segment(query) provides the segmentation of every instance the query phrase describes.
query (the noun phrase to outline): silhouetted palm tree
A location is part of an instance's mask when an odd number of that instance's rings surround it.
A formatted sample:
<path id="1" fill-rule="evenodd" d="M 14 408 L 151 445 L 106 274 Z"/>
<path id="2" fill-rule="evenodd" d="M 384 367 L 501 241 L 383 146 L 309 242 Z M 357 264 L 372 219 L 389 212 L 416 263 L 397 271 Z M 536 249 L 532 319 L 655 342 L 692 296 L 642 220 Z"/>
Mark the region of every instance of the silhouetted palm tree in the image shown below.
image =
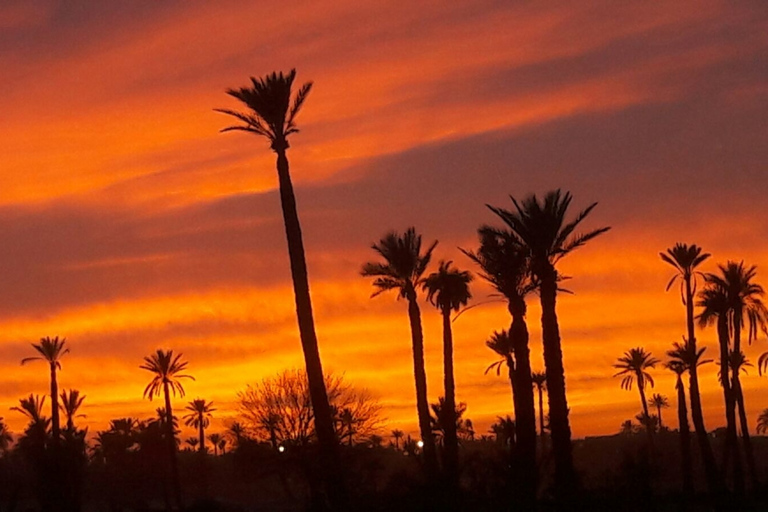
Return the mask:
<path id="1" fill-rule="evenodd" d="M 491 369 L 495 368 L 498 376 L 500 373 L 501 366 L 506 364 L 512 392 L 513 400 L 517 394 L 516 383 L 514 378 L 515 366 L 515 361 L 513 355 L 512 342 L 507 330 L 500 331 L 495 331 L 486 342 L 486 346 L 501 357 L 501 359 L 493 363 L 486 368 L 485 373 L 487 374 Z"/>
<path id="2" fill-rule="evenodd" d="M 454 372 L 453 365 L 453 339 L 451 325 L 451 313 L 466 305 L 471 297 L 469 287 L 472 277 L 470 273 L 453 268 L 451 261 L 441 261 L 438 270 L 432 273 L 424 280 L 423 287 L 427 294 L 427 300 L 439 310 L 442 316 L 443 332 L 443 347 L 444 381 L 447 421 L 456 409 Z M 455 428 L 456 422 L 454 418 L 446 422 L 446 427 L 444 443 L 445 455 L 444 463 L 448 480 L 454 490 L 458 485 L 458 440 Z"/>
<path id="3" fill-rule="evenodd" d="M 515 473 L 512 477 L 521 499 L 518 505 L 523 508 L 531 508 L 535 505 L 538 471 L 536 467 L 536 422 L 530 360 L 529 337 L 526 319 L 527 306 L 524 298 L 536 288 L 530 273 L 528 252 L 512 232 L 485 226 L 478 230 L 480 245 L 478 252 L 462 251 L 481 267 L 480 276 L 491 284 L 507 300 L 507 307 L 512 319 L 508 337 L 509 347 L 502 347 L 501 353 L 507 363 L 512 384 L 516 424 L 516 434 Z"/>
<path id="4" fill-rule="evenodd" d="M 532 375 L 532 383 L 536 386 L 538 394 L 539 415 L 540 431 L 540 435 L 543 441 L 545 434 L 544 414 L 543 405 L 543 392 L 546 388 L 546 372 L 534 372 Z"/>
<path id="5" fill-rule="evenodd" d="M 447 409 L 447 403 L 444 397 L 439 397 L 437 403 L 430 404 L 432 412 L 430 420 L 433 432 L 440 441 L 444 443 L 448 421 L 454 420 L 454 428 L 457 433 L 462 434 L 464 438 L 470 438 L 474 436 L 473 425 L 470 419 L 463 418 L 467 408 L 466 404 L 462 402 L 457 404 L 453 414 L 450 414 Z"/>
<path id="6" fill-rule="evenodd" d="M 688 502 L 693 499 L 694 493 L 692 470 L 692 463 L 690 441 L 690 429 L 688 420 L 685 389 L 682 379 L 682 375 L 687 369 L 687 365 L 677 358 L 666 363 L 665 366 L 669 369 L 674 372 L 677 378 L 676 383 L 678 414 L 679 438 L 681 457 L 681 469 L 683 481 L 683 492 Z"/>
<path id="7" fill-rule="evenodd" d="M 40 344 L 32 344 L 33 348 L 41 355 L 22 359 L 21 364 L 23 365 L 32 361 L 41 360 L 48 363 L 50 371 L 50 390 L 52 414 L 51 418 L 52 424 L 52 434 L 54 443 L 58 442 L 60 435 L 58 396 L 57 370 L 61 368 L 60 358 L 69 352 L 69 349 L 65 347 L 65 339 L 53 338 L 46 337 L 41 339 Z"/>
<path id="8" fill-rule="evenodd" d="M 219 444 L 222 440 L 223 439 L 220 434 L 216 433 L 213 433 L 208 436 L 208 439 L 211 443 L 213 447 L 214 451 L 214 456 L 218 456 L 218 450 Z"/>
<path id="9" fill-rule="evenodd" d="M 768 430 L 768 409 L 764 409 L 758 417 L 757 430 L 758 435 L 764 435 Z"/>
<path id="10" fill-rule="evenodd" d="M 203 399 L 198 398 L 188 403 L 185 409 L 189 412 L 183 417 L 186 426 L 192 427 L 198 429 L 199 445 L 199 453 L 205 453 L 205 439 L 204 430 L 209 426 L 212 413 L 216 409 L 212 407 L 212 402 L 207 402 Z"/>
<path id="11" fill-rule="evenodd" d="M 430 426 L 430 419 L 426 376 L 424 360 L 423 335 L 420 311 L 417 300 L 417 290 L 423 283 L 423 275 L 429 263 L 437 241 L 433 242 L 422 254 L 422 236 L 416 234 L 415 228 L 410 227 L 401 235 L 395 232 L 391 232 L 371 247 L 384 259 L 384 263 L 372 262 L 365 263 L 360 274 L 366 277 L 375 277 L 373 285 L 377 290 L 372 297 L 389 290 L 396 290 L 399 297 L 407 299 L 408 305 L 408 313 L 411 331 L 416 399 L 420 433 L 424 447 L 425 467 L 430 479 L 434 479 L 437 474 L 437 461 L 435 444 Z"/>
<path id="12" fill-rule="evenodd" d="M 757 472 L 754 457 L 754 452 L 749 432 L 749 428 L 744 401 L 744 397 L 739 375 L 742 371 L 746 374 L 746 367 L 752 366 L 745 356 L 743 352 L 734 352 L 732 351 L 729 358 L 729 366 L 732 376 L 732 382 L 733 390 L 738 408 L 742 439 L 752 482 L 753 488 L 757 488 Z"/>
<path id="13" fill-rule="evenodd" d="M 191 450 L 193 451 L 197 451 L 197 448 L 199 444 L 199 438 L 197 437 L 192 437 L 185 440 L 185 443 L 190 446 Z"/>
<path id="14" fill-rule="evenodd" d="M 664 429 L 663 425 L 661 409 L 669 407 L 669 403 L 667 397 L 658 393 L 654 393 L 651 398 L 650 403 L 651 406 L 657 408 L 657 414 L 659 425 L 659 430 Z"/>
<path id="15" fill-rule="evenodd" d="M 60 396 L 62 402 L 60 406 L 61 411 L 64 412 L 67 419 L 67 430 L 70 434 L 75 432 L 74 419 L 76 417 L 85 417 L 85 414 L 77 414 L 85 398 L 85 394 L 81 396 L 79 390 L 73 389 L 68 392 L 65 389 Z"/>
<path id="16" fill-rule="evenodd" d="M 175 397 L 177 392 L 181 398 L 186 393 L 179 379 L 195 379 L 191 375 L 183 374 L 187 367 L 188 363 L 181 360 L 182 354 L 173 355 L 173 350 L 166 351 L 159 348 L 155 353 L 144 358 L 144 363 L 139 367 L 152 373 L 153 377 L 144 390 L 143 396 L 151 400 L 156 396 L 164 395 L 165 405 L 165 424 L 173 491 L 177 507 L 182 508 L 180 481 L 176 453 L 176 443 L 174 421 L 170 397 L 172 392 Z"/>
<path id="17" fill-rule="evenodd" d="M 7 425 L 4 420 L 4 418 L 0 417 L 0 450 L 3 454 L 7 453 L 11 443 L 13 442 L 13 437 L 9 430 Z"/>
<path id="18" fill-rule="evenodd" d="M 400 450 L 400 439 L 404 438 L 404 434 L 403 430 L 395 429 L 391 431 L 391 435 L 392 437 L 395 441 L 395 446 L 396 450 Z"/>
<path id="19" fill-rule="evenodd" d="M 503 446 L 508 447 L 513 447 L 516 443 L 516 423 L 508 414 L 504 417 L 497 417 L 497 421 L 492 424 L 489 430 L 494 436 L 497 442 Z"/>
<path id="20" fill-rule="evenodd" d="M 633 420 L 629 419 L 622 422 L 620 429 L 620 433 L 624 435 L 631 435 L 635 433 L 635 426 L 632 421 Z"/>
<path id="21" fill-rule="evenodd" d="M 226 432 L 227 436 L 234 440 L 234 444 L 239 448 L 245 436 L 245 427 L 239 422 L 235 421 L 231 423 Z"/>
<path id="22" fill-rule="evenodd" d="M 306 82 L 293 96 L 292 89 L 296 74 L 294 69 L 287 74 L 273 72 L 263 78 L 251 78 L 252 85 L 236 89 L 228 89 L 226 93 L 240 101 L 248 108 L 247 112 L 239 112 L 228 109 L 216 109 L 220 112 L 233 116 L 244 124 L 226 128 L 221 131 L 239 130 L 265 137 L 270 143 L 270 148 L 277 154 L 277 170 L 281 203 L 287 240 L 300 336 L 308 379 L 317 437 L 326 470 L 322 476 L 326 482 L 330 508 L 338 510 L 346 508 L 347 499 L 341 474 L 341 469 L 329 400 L 327 393 L 314 324 L 306 261 L 301 230 L 286 151 L 289 147 L 288 136 L 298 132 L 296 118 L 312 87 L 312 82 Z"/>
<path id="23" fill-rule="evenodd" d="M 630 390 L 634 381 L 637 381 L 637 385 L 642 405 L 642 409 L 645 417 L 650 417 L 648 406 L 645 395 L 645 388 L 647 384 L 654 388 L 654 382 L 652 377 L 647 370 L 654 368 L 660 361 L 652 357 L 651 354 L 640 347 L 630 349 L 624 354 L 613 367 L 620 370 L 613 377 L 623 376 L 621 383 L 622 389 Z"/>
<path id="24" fill-rule="evenodd" d="M 665 289 L 669 290 L 677 279 L 681 279 L 681 296 L 686 312 L 687 342 L 690 346 L 690 352 L 694 354 L 698 353 L 694 327 L 694 304 L 693 300 L 696 292 L 697 276 L 702 276 L 701 272 L 696 269 L 710 257 L 710 253 L 703 253 L 701 248 L 694 244 L 677 243 L 674 247 L 667 249 L 666 253 L 660 253 L 661 259 L 675 268 L 676 272 Z M 689 396 L 691 404 L 691 415 L 695 430 L 698 444 L 704 465 L 709 490 L 719 502 L 722 498 L 722 485 L 703 418 L 697 368 L 694 366 L 689 369 Z"/>
<path id="25" fill-rule="evenodd" d="M 218 440 L 218 441 L 217 445 L 221 454 L 223 455 L 226 453 L 225 449 L 227 444 L 227 440 L 223 437 Z"/>
<path id="26" fill-rule="evenodd" d="M 555 462 L 555 485 L 558 491 L 566 496 L 572 493 L 577 482 L 572 458 L 571 431 L 568 416 L 569 412 L 566 395 L 561 342 L 556 309 L 558 282 L 561 278 L 556 269 L 557 263 L 568 254 L 609 229 L 601 228 L 582 234 L 574 235 L 575 230 L 598 203 L 593 204 L 581 212 L 570 222 L 566 222 L 566 217 L 572 198 L 571 193 L 562 194 L 559 189 L 546 194 L 542 202 L 533 194 L 519 203 L 511 197 L 515 210 L 511 211 L 489 206 L 510 228 L 520 244 L 527 249 L 530 260 L 530 269 L 538 283 L 542 310 L 542 334 L 547 381 L 550 417 L 550 431 Z"/>

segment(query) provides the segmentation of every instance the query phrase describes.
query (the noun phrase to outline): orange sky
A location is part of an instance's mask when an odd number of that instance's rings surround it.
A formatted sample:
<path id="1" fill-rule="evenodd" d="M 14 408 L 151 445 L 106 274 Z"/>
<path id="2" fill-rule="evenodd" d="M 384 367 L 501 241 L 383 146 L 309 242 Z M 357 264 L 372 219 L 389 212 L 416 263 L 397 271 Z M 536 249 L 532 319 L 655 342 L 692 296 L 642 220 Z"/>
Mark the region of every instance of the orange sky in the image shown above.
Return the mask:
<path id="1" fill-rule="evenodd" d="M 217 134 L 230 121 L 212 108 L 239 106 L 222 91 L 274 70 L 299 69 L 299 80 L 315 81 L 289 152 L 305 239 L 324 367 L 379 396 L 392 427 L 416 431 L 406 305 L 389 295 L 370 300 L 371 284 L 357 275 L 361 264 L 375 256 L 368 246 L 387 231 L 415 225 L 428 240 L 441 240 L 435 255 L 474 270 L 456 247 L 475 248 L 477 226 L 496 222 L 484 204 L 510 206 L 508 198 L 560 187 L 574 192 L 576 209 L 599 200 L 587 227 L 612 226 L 613 230 L 562 262 L 574 295 L 561 297 L 559 308 L 574 435 L 609 434 L 640 409 L 637 394 L 621 391 L 610 364 L 628 348 L 642 345 L 658 356 L 684 333 L 683 308 L 676 293 L 663 293 L 670 272 L 657 253 L 678 241 L 696 242 L 714 255 L 706 270 L 731 257 L 759 265 L 759 281 L 768 258 L 768 222 L 761 208 L 768 185 L 768 13 L 760 1 L 676 3 L 554 2 L 513 6 L 495 2 L 385 2 L 372 6 L 344 0 L 244 6 L 242 2 L 134 2 L 123 6 L 93 1 L 73 5 L 51 2 L 4 2 L 0 7 L 0 394 L 0 412 L 16 432 L 23 428 L 23 417 L 8 410 L 22 396 L 48 390 L 44 366 L 18 366 L 40 336 L 66 336 L 73 350 L 63 362 L 60 385 L 86 393 L 85 421 L 93 431 L 105 427 L 109 417 L 150 416 L 157 405 L 140 399 L 147 377 L 138 367 L 142 357 L 161 346 L 183 352 L 197 381 L 187 384 L 188 398 L 204 397 L 218 406 L 214 429 L 231 416 L 237 390 L 301 361 L 273 158 L 264 141 L 241 134 Z M 512 413 L 508 381 L 482 372 L 496 358 L 482 343 L 492 331 L 509 325 L 504 306 L 493 304 L 472 309 L 455 322 L 458 395 L 482 433 L 495 416 Z M 436 400 L 442 386 L 440 317 L 429 305 L 423 305 L 430 398 Z M 708 428 L 724 423 L 714 364 L 702 372 Z M 752 370 L 743 383 L 752 420 L 768 403 L 761 391 L 768 384 Z M 529 313 L 535 369 L 541 369 L 539 310 L 533 299 Z M 672 374 L 658 369 L 655 390 L 674 398 Z M 768 346 L 763 338 L 746 350 L 753 362 Z M 714 357 L 714 331 L 698 335 Z M 492 290 L 477 282 L 476 301 L 484 300 Z"/>

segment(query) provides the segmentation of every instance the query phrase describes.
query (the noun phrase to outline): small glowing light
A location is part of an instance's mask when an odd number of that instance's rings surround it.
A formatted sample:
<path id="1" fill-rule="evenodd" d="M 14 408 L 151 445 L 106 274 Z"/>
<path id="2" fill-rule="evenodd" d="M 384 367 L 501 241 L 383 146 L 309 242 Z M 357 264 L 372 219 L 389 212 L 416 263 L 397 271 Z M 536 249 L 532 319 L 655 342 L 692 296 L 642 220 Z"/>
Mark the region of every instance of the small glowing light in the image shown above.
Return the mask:
<path id="1" fill-rule="evenodd" d="M 425 443 L 421 440 L 420 439 L 417 443 L 417 445 L 419 448 L 423 448 L 424 444 Z"/>
<path id="2" fill-rule="evenodd" d="M 285 447 L 281 445 L 281 446 L 278 447 L 278 451 L 281 453 L 283 453 L 285 451 Z"/>

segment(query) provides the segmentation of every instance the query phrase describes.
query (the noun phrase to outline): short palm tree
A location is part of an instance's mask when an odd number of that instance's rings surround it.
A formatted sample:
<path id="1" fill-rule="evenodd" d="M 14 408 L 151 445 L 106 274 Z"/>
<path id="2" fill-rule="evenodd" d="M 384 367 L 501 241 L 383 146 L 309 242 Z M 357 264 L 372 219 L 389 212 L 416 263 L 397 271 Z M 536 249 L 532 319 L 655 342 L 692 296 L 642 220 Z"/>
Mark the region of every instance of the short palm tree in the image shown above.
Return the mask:
<path id="1" fill-rule="evenodd" d="M 513 356 L 512 343 L 509 333 L 505 330 L 495 331 L 484 344 L 501 358 L 487 367 L 485 371 L 486 375 L 491 370 L 495 368 L 498 376 L 502 366 L 506 364 L 512 392 L 513 400 L 517 393 L 516 384 L 514 377 L 515 367 L 515 361 Z"/>
<path id="2" fill-rule="evenodd" d="M 377 243 L 372 244 L 372 249 L 385 261 L 381 262 L 369 262 L 363 265 L 361 273 L 363 277 L 374 277 L 373 286 L 377 289 L 372 296 L 376 296 L 386 291 L 392 290 L 397 291 L 398 297 L 406 299 L 408 304 L 408 314 L 410 322 L 417 410 L 420 433 L 424 447 L 425 467 L 430 480 L 437 477 L 437 464 L 436 449 L 431 428 L 424 357 L 423 336 L 420 311 L 417 300 L 417 291 L 424 283 L 424 275 L 438 241 L 434 242 L 422 253 L 422 237 L 416 233 L 415 228 L 411 227 L 402 234 L 390 232 Z"/>
<path id="3" fill-rule="evenodd" d="M 183 417 L 186 426 L 192 427 L 198 429 L 199 445 L 199 451 L 202 455 L 206 451 L 205 444 L 205 437 L 204 430 L 209 426 L 213 411 L 217 411 L 212 406 L 212 402 L 207 402 L 203 399 L 198 398 L 188 403 L 185 409 L 189 412 Z"/>
<path id="4" fill-rule="evenodd" d="M 556 311 L 556 300 L 560 276 L 556 268 L 557 263 L 564 257 L 609 229 L 605 227 L 574 235 L 578 227 L 598 203 L 591 204 L 568 223 L 566 217 L 572 198 L 571 194 L 557 190 L 547 193 L 541 202 L 534 194 L 519 202 L 511 197 L 515 210 L 507 210 L 490 206 L 488 207 L 505 222 L 521 246 L 525 248 L 530 258 L 530 269 L 539 286 L 539 293 L 542 310 L 542 337 L 547 378 L 550 419 L 550 430 L 555 467 L 555 486 L 566 500 L 575 490 L 576 476 L 573 464 L 569 410 L 566 396 L 565 381 L 560 332 Z"/>
<path id="5" fill-rule="evenodd" d="M 223 439 L 221 435 L 217 433 L 213 433 L 208 436 L 208 439 L 211 443 L 213 447 L 214 451 L 214 456 L 218 456 L 218 452 L 219 444 Z"/>
<path id="6" fill-rule="evenodd" d="M 645 394 L 645 389 L 647 385 L 654 386 L 654 381 L 648 370 L 654 368 L 656 364 L 660 362 L 658 359 L 652 357 L 651 353 L 640 347 L 629 349 L 613 366 L 621 371 L 615 373 L 613 377 L 622 376 L 621 385 L 622 389 L 631 390 L 633 382 L 637 381 L 637 386 L 640 396 L 643 413 L 646 418 L 650 417 L 647 400 Z"/>
<path id="7" fill-rule="evenodd" d="M 10 432 L 7 425 L 2 417 L 0 417 L 0 450 L 3 454 L 7 453 L 10 446 L 13 441 L 13 437 Z"/>
<path id="8" fill-rule="evenodd" d="M 544 440 L 545 432 L 543 402 L 543 392 L 546 388 L 546 372 L 534 372 L 532 375 L 532 383 L 536 386 L 538 394 L 539 415 L 540 431 L 540 437 Z"/>
<path id="9" fill-rule="evenodd" d="M 60 429 L 58 395 L 57 370 L 61 369 L 61 364 L 60 359 L 69 352 L 64 339 L 46 337 L 41 339 L 39 344 L 32 344 L 32 347 L 41 355 L 33 357 L 24 358 L 21 362 L 22 365 L 32 361 L 42 360 L 49 365 L 50 373 L 51 418 L 52 428 L 52 434 L 54 443 L 58 442 L 60 435 Z"/>
<path id="10" fill-rule="evenodd" d="M 45 446 L 49 438 L 49 433 L 50 419 L 46 418 L 41 414 L 44 406 L 45 396 L 41 396 L 31 394 L 26 398 L 19 399 L 19 405 L 10 409 L 24 414 L 29 419 L 29 423 L 25 431 L 25 441 L 33 445 L 37 448 Z"/>
<path id="11" fill-rule="evenodd" d="M 692 470 L 692 463 L 690 441 L 690 428 L 688 420 L 687 407 L 685 388 L 682 379 L 682 374 L 687 370 L 687 366 L 679 358 L 668 362 L 664 365 L 669 369 L 677 376 L 676 383 L 678 414 L 679 436 L 681 459 L 681 472 L 683 479 L 683 490 L 684 496 L 688 499 L 693 499 L 694 493 Z"/>
<path id="12" fill-rule="evenodd" d="M 75 432 L 74 417 L 85 417 L 85 414 L 77 414 L 84 401 L 85 395 L 81 396 L 79 390 L 73 389 L 68 392 L 65 389 L 60 396 L 62 402 L 60 408 L 67 418 L 67 432 L 71 434 Z"/>
<path id="13" fill-rule="evenodd" d="M 304 356 L 315 423 L 315 430 L 326 470 L 323 475 L 332 508 L 346 508 L 346 493 L 340 470 L 341 464 L 339 458 L 330 405 L 327 393 L 314 323 L 306 261 L 300 224 L 287 156 L 288 137 L 298 132 L 296 119 L 312 87 L 312 82 L 304 83 L 294 95 L 292 89 L 297 74 L 295 68 L 286 74 L 274 72 L 263 78 L 251 78 L 251 84 L 237 89 L 227 89 L 227 93 L 241 102 L 248 109 L 244 112 L 227 109 L 216 109 L 239 120 L 242 124 L 226 128 L 221 131 L 242 131 L 266 138 L 277 158 L 276 162 L 280 196 L 288 248 L 300 338 Z"/>
<path id="14" fill-rule="evenodd" d="M 190 447 L 192 451 L 197 451 L 197 447 L 199 444 L 199 438 L 197 437 L 192 437 L 185 440 L 185 443 Z"/>
<path id="15" fill-rule="evenodd" d="M 757 433 L 760 435 L 764 435 L 768 430 L 768 409 L 764 409 L 761 413 L 758 418 L 757 429 Z"/>
<path id="16" fill-rule="evenodd" d="M 235 421 L 230 424 L 225 434 L 230 438 L 230 441 L 234 440 L 234 443 L 229 443 L 234 445 L 240 447 L 243 439 L 245 438 L 245 428 L 239 421 Z"/>
<path id="17" fill-rule="evenodd" d="M 472 280 L 472 275 L 466 271 L 461 271 L 452 266 L 452 261 L 441 261 L 438 270 L 430 274 L 423 282 L 423 287 L 427 294 L 427 300 L 439 310 L 442 316 L 443 338 L 444 387 L 447 419 L 456 409 L 454 370 L 453 365 L 453 339 L 450 314 L 458 311 L 461 307 L 466 306 L 471 296 L 469 284 Z M 444 443 L 445 453 L 445 467 L 448 478 L 454 487 L 458 484 L 458 439 L 455 427 L 456 422 L 454 418 L 446 422 L 446 427 Z"/>
<path id="18" fill-rule="evenodd" d="M 176 446 L 174 420 L 171 403 L 171 391 L 175 397 L 178 392 L 180 398 L 184 396 L 185 392 L 180 380 L 185 379 L 195 380 L 191 375 L 181 373 L 186 371 L 188 363 L 181 360 L 182 354 L 174 355 L 173 350 L 166 350 L 158 349 L 155 353 L 144 358 L 144 363 L 139 367 L 150 372 L 154 375 L 144 390 L 143 396 L 152 400 L 153 397 L 163 395 L 165 403 L 165 425 L 168 450 L 174 496 L 177 507 L 181 508 L 182 504 L 178 465 L 176 457 Z"/>
<path id="19" fill-rule="evenodd" d="M 669 407 L 669 403 L 667 397 L 658 393 L 655 393 L 651 396 L 650 403 L 651 406 L 656 408 L 659 426 L 659 430 L 664 429 L 663 425 L 661 409 Z"/>
<path id="20" fill-rule="evenodd" d="M 396 450 L 400 450 L 400 439 L 404 438 L 404 434 L 403 430 L 395 429 L 391 431 L 391 436 L 395 441 L 395 446 Z"/>

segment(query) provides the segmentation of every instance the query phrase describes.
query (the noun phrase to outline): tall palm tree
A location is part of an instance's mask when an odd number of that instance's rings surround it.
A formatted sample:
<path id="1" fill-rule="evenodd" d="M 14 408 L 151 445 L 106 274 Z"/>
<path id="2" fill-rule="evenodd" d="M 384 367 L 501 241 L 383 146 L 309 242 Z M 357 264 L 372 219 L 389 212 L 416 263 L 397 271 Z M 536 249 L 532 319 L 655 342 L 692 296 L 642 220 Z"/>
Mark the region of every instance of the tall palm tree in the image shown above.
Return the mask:
<path id="1" fill-rule="evenodd" d="M 674 247 L 667 249 L 666 253 L 660 253 L 661 259 L 673 267 L 676 272 L 670 280 L 666 288 L 668 291 L 679 278 L 681 287 L 681 297 L 686 310 L 687 343 L 691 354 L 698 354 L 694 325 L 694 297 L 696 293 L 698 278 L 703 275 L 697 268 L 710 257 L 710 253 L 703 253 L 701 248 L 694 244 L 677 243 Z M 699 448 L 702 455 L 708 488 L 718 501 L 722 500 L 722 487 L 708 434 L 705 426 L 701 404 L 697 366 L 689 367 L 689 397 L 691 405 L 691 415 Z"/>
<path id="2" fill-rule="evenodd" d="M 182 354 L 174 355 L 173 350 L 166 350 L 158 349 L 155 353 L 144 358 L 144 363 L 139 367 L 153 374 L 152 379 L 144 389 L 143 396 L 151 400 L 156 396 L 164 395 L 165 406 L 164 410 L 166 434 L 171 474 L 172 487 L 177 507 L 182 508 L 181 492 L 176 451 L 176 445 L 174 421 L 171 403 L 171 391 L 175 397 L 178 392 L 180 398 L 184 396 L 185 392 L 180 379 L 189 379 L 194 380 L 193 376 L 183 373 L 187 368 L 188 363 L 181 360 Z"/>
<path id="3" fill-rule="evenodd" d="M 663 430 L 663 425 L 661 409 L 669 407 L 669 403 L 667 397 L 658 393 L 654 393 L 651 398 L 650 403 L 651 406 L 657 409 L 658 422 L 659 426 L 659 430 Z"/>
<path id="4" fill-rule="evenodd" d="M 530 360 L 529 337 L 526 319 L 527 307 L 525 297 L 536 288 L 530 272 L 528 252 L 521 244 L 516 235 L 508 230 L 484 226 L 478 230 L 480 245 L 478 252 L 462 251 L 479 266 L 481 278 L 488 282 L 504 297 L 512 320 L 507 339 L 492 340 L 488 346 L 501 355 L 507 364 L 512 383 L 516 425 L 516 472 L 513 476 L 522 501 L 519 505 L 524 508 L 535 507 L 538 471 L 536 467 L 536 422 Z M 496 345 L 498 341 L 508 341 L 510 346 Z"/>
<path id="5" fill-rule="evenodd" d="M 221 131 L 239 130 L 264 137 L 270 142 L 270 148 L 275 153 L 281 203 L 285 227 L 294 292 L 300 337 L 304 356 L 315 423 L 315 430 L 326 470 L 323 475 L 327 489 L 330 507 L 337 510 L 346 508 L 346 493 L 340 471 L 341 467 L 329 400 L 326 388 L 314 323 L 307 268 L 300 224 L 287 156 L 288 137 L 299 131 L 295 121 L 312 87 L 312 82 L 304 83 L 296 93 L 291 94 L 297 71 L 293 69 L 287 74 L 274 72 L 262 78 L 251 77 L 251 85 L 225 91 L 231 96 L 243 103 L 247 110 L 243 112 L 227 109 L 216 110 L 236 118 L 244 124 L 227 127 Z"/>
<path id="6" fill-rule="evenodd" d="M 205 439 L 204 430 L 209 426 L 213 411 L 217 411 L 212 406 L 212 402 L 207 402 L 203 399 L 198 398 L 188 403 L 185 409 L 189 411 L 183 418 L 185 421 L 185 425 L 198 429 L 199 445 L 199 451 L 201 454 L 205 453 Z"/>
<path id="7" fill-rule="evenodd" d="M 59 359 L 69 352 L 69 348 L 65 347 L 65 339 L 45 337 L 41 339 L 39 344 L 32 344 L 32 347 L 41 355 L 33 357 L 24 358 L 21 362 L 22 365 L 32 361 L 41 360 L 48 363 L 50 371 L 50 385 L 52 434 L 54 443 L 58 442 L 60 435 L 60 428 L 58 398 L 57 370 L 61 369 L 61 363 Z"/>
<path id="8" fill-rule="evenodd" d="M 403 430 L 395 429 L 391 431 L 391 436 L 395 441 L 395 445 L 396 451 L 400 449 L 399 443 L 400 445 L 400 439 L 404 438 L 404 434 Z"/>
<path id="9" fill-rule="evenodd" d="M 397 290 L 399 298 L 405 298 L 408 303 L 408 314 L 410 322 L 417 409 L 420 433 L 424 446 L 425 468 L 430 479 L 434 479 L 437 474 L 436 448 L 431 429 L 423 346 L 423 335 L 420 311 L 417 300 L 417 290 L 423 283 L 423 275 L 429 263 L 437 241 L 433 242 L 422 254 L 422 237 L 416 233 L 415 228 L 410 227 L 402 235 L 391 231 L 377 243 L 372 244 L 372 248 L 383 258 L 384 262 L 369 262 L 363 265 L 361 275 L 365 277 L 376 277 L 372 285 L 377 289 L 372 298 L 388 290 Z"/>
<path id="10" fill-rule="evenodd" d="M 208 439 L 211 443 L 214 449 L 214 456 L 218 456 L 218 451 L 219 445 L 223 438 L 222 438 L 220 434 L 216 433 L 213 433 L 208 436 Z"/>
<path id="11" fill-rule="evenodd" d="M 621 371 L 615 373 L 613 377 L 622 376 L 621 385 L 622 389 L 631 390 L 632 385 L 636 380 L 641 401 L 643 413 L 645 418 L 650 418 L 647 400 L 645 394 L 645 387 L 649 385 L 654 388 L 654 380 L 647 370 L 655 368 L 655 365 L 661 361 L 652 357 L 651 353 L 640 347 L 629 349 L 613 366 Z"/>
<path id="12" fill-rule="evenodd" d="M 454 372 L 453 363 L 453 340 L 450 314 L 466 305 L 472 296 L 469 289 L 469 284 L 472 280 L 472 275 L 466 271 L 461 271 L 453 267 L 451 261 L 441 261 L 438 270 L 432 273 L 424 280 L 423 287 L 427 294 L 427 300 L 439 310 L 442 316 L 443 332 L 443 349 L 444 383 L 446 410 L 446 426 L 444 443 L 445 455 L 445 468 L 448 480 L 451 484 L 451 488 L 456 488 L 458 484 L 458 439 L 455 427 L 456 423 L 455 418 L 451 418 L 456 409 Z"/>
<path id="13" fill-rule="evenodd" d="M 532 383 L 536 386 L 538 394 L 539 419 L 540 427 L 540 436 L 543 442 L 545 435 L 545 431 L 543 403 L 543 392 L 546 388 L 546 372 L 534 372 L 532 375 Z"/>
<path id="14" fill-rule="evenodd" d="M 678 414 L 679 436 L 681 459 L 681 471 L 683 479 L 683 493 L 686 499 L 685 502 L 690 503 L 694 496 L 690 439 L 690 428 L 688 420 L 685 387 L 682 380 L 682 375 L 687 369 L 687 365 L 679 359 L 675 359 L 666 363 L 666 367 L 675 373 L 677 378 L 676 383 Z"/>
<path id="15" fill-rule="evenodd" d="M 538 284 L 542 311 L 542 334 L 547 381 L 550 417 L 550 429 L 555 466 L 555 486 L 566 499 L 574 490 L 576 485 L 576 476 L 573 464 L 570 425 L 568 417 L 569 412 L 566 395 L 560 331 L 556 311 L 556 300 L 560 276 L 556 268 L 557 263 L 564 257 L 609 229 L 605 227 L 580 234 L 574 234 L 575 230 L 594 208 L 597 203 L 593 203 L 568 223 L 565 218 L 572 199 L 571 193 L 562 194 L 559 189 L 546 194 L 542 202 L 534 194 L 519 202 L 511 197 L 515 210 L 508 210 L 489 206 L 509 227 L 520 245 L 526 249 L 529 255 L 531 272 Z"/>
<path id="16" fill-rule="evenodd" d="M 67 419 L 67 431 L 70 433 L 74 433 L 75 429 L 74 420 L 75 417 L 85 417 L 85 414 L 76 414 L 82 405 L 86 395 L 81 396 L 79 390 L 73 389 L 68 392 L 64 389 L 60 396 L 62 402 L 60 406 L 61 411 L 64 412 Z"/>

